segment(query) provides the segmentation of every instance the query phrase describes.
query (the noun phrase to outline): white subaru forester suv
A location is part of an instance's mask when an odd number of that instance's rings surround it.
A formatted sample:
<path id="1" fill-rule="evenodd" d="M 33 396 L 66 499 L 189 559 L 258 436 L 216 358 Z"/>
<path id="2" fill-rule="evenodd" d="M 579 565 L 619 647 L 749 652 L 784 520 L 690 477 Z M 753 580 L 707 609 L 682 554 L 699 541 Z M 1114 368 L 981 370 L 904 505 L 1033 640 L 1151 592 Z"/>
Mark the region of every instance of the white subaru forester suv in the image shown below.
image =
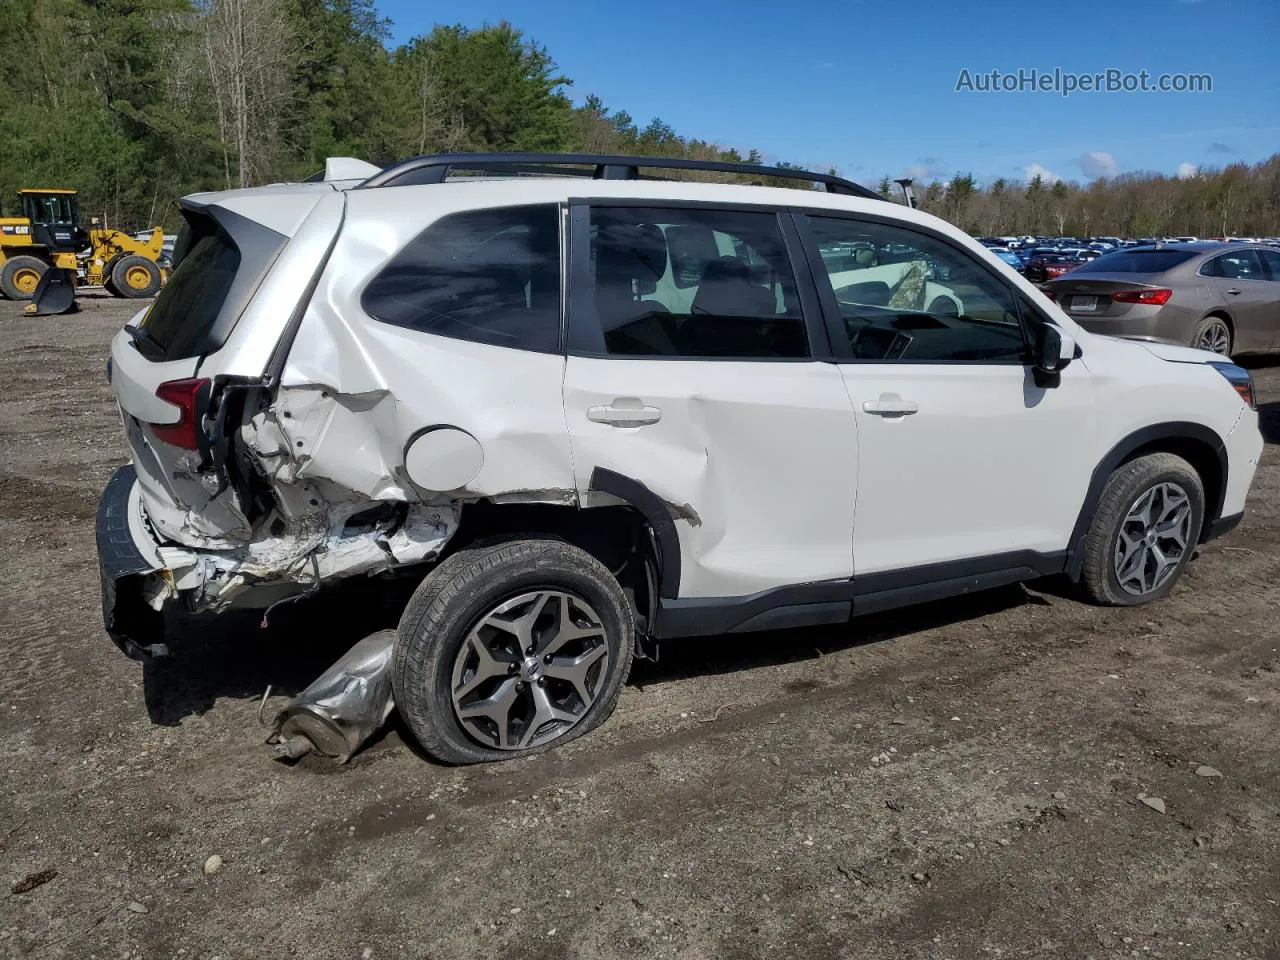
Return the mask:
<path id="1" fill-rule="evenodd" d="M 198 612 L 265 606 L 345 577 L 400 574 L 420 581 L 387 647 L 388 687 L 409 728 L 431 755 L 454 764 L 518 756 L 578 737 L 609 717 L 633 659 L 669 638 L 840 623 L 858 614 L 1063 573 L 1097 603 L 1135 605 L 1167 595 L 1199 545 L 1238 523 L 1262 447 L 1249 373 L 1213 354 L 1086 333 L 1036 288 L 956 227 L 832 176 L 763 167 L 644 158 L 502 154 L 423 157 L 381 169 L 352 160 L 331 160 L 323 180 L 186 197 L 173 275 L 156 301 L 113 339 L 109 370 L 132 455 L 104 492 L 97 519 L 106 628 L 122 650 L 138 658 L 165 653 L 161 609 L 172 600 Z M 738 183 L 654 179 L 675 168 Z M 752 184 L 787 177 L 803 189 Z"/>

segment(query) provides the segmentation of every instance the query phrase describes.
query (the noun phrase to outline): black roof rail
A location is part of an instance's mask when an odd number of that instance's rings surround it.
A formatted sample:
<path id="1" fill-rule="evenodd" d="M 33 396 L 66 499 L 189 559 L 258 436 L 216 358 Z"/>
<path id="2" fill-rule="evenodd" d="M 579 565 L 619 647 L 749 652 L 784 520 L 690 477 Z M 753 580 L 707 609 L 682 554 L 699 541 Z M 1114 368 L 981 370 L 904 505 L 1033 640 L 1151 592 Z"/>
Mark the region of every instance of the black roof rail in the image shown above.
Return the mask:
<path id="1" fill-rule="evenodd" d="M 489 171 L 507 174 L 540 174 L 555 173 L 611 180 L 639 180 L 641 168 L 705 171 L 737 174 L 745 176 L 783 178 L 822 184 L 826 192 L 882 200 L 878 194 L 856 183 L 837 176 L 798 169 L 709 160 L 636 156 L 619 156 L 567 153 L 453 153 L 422 156 L 391 164 L 362 183 L 359 188 L 444 182 L 452 168 L 474 171 Z M 589 167 L 591 171 L 567 169 L 569 167 Z"/>

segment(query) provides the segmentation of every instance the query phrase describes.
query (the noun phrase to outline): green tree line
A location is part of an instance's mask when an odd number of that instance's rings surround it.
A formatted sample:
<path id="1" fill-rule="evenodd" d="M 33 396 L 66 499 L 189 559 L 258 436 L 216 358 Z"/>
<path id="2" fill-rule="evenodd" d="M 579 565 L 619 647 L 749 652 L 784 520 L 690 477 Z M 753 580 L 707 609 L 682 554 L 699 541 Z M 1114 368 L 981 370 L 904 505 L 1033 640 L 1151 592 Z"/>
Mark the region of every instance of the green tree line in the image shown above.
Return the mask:
<path id="1" fill-rule="evenodd" d="M 611 111 L 595 96 L 576 107 L 566 92 L 571 84 L 547 51 L 508 23 L 476 28 L 442 25 L 395 48 L 388 45 L 388 27 L 369 0 L 7 0 L 12 12 L 0 20 L 0 205 L 12 213 L 19 187 L 70 186 L 80 189 L 82 212 L 131 229 L 176 219 L 171 201 L 189 192 L 303 178 L 319 170 L 328 156 L 356 156 L 376 163 L 437 151 L 584 151 L 759 161 L 759 153 L 749 155 L 681 135 L 658 118 L 641 126 L 624 111 Z"/>
<path id="2" fill-rule="evenodd" d="M 1153 173 L 1128 174 L 1083 184 L 1061 180 L 1049 182 L 1037 174 L 1028 183 L 999 179 L 981 187 L 970 173 L 958 173 L 948 181 L 935 180 L 915 187 L 920 208 L 944 218 L 975 235 L 1160 236 L 1274 236 L 1280 233 L 1280 153 L 1252 166 L 1240 163 L 1217 169 L 1200 169 L 1190 176 L 1176 177 Z M 899 200 L 898 188 L 886 177 L 879 182 L 879 193 L 887 198 Z"/>
<path id="3" fill-rule="evenodd" d="M 478 150 L 581 151 L 760 162 L 758 151 L 740 152 L 679 133 L 658 118 L 642 124 L 590 95 L 576 105 L 567 94 L 572 85 L 547 50 L 507 23 L 473 28 L 444 24 L 399 46 L 390 46 L 388 26 L 369 0 L 6 0 L 0 29 L 0 208 L 13 213 L 16 188 L 66 186 L 80 189 L 82 211 L 131 230 L 177 220 L 172 201 L 189 192 L 304 178 L 321 168 L 326 157 L 346 155 L 381 162 L 429 152 Z M 1090 184 L 996 181 L 982 188 L 968 174 L 920 186 L 922 206 L 976 233 L 1253 234 L 1280 230 L 1280 155 L 1253 167 L 1238 165 L 1184 179 L 1138 174 Z"/>

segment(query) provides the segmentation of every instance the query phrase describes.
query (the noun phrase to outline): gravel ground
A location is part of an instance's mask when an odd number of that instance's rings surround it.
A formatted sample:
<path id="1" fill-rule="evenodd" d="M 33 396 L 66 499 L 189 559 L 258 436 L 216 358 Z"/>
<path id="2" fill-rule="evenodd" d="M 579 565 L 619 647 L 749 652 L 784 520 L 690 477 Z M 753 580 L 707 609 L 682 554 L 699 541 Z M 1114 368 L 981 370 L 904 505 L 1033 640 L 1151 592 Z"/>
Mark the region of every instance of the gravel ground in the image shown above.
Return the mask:
<path id="1" fill-rule="evenodd" d="M 101 629 L 93 529 L 96 496 L 126 452 L 103 372 L 107 341 L 136 306 L 89 294 L 79 315 L 24 320 L 16 303 L 0 303 L 0 684 L 0 957 L 223 958 L 679 957 L 683 958 L 1280 957 L 1280 632 L 1279 455 L 1268 445 L 1242 527 L 1205 548 L 1172 598 L 1144 609 L 1099 610 L 1052 592 L 1014 588 L 859 621 L 844 628 L 729 637 L 665 647 L 660 664 L 638 664 L 615 717 L 599 732 L 537 759 L 462 770 L 427 762 L 395 725 L 346 768 L 308 759 L 291 769 L 267 759 L 256 714 L 267 683 L 281 696 L 304 686 L 349 643 L 393 614 L 352 591 L 284 607 L 264 631 L 253 617 L 178 622 L 175 657 L 146 668 L 119 655 Z M 1280 368 L 1256 368 L 1269 442 L 1280 442 Z"/>

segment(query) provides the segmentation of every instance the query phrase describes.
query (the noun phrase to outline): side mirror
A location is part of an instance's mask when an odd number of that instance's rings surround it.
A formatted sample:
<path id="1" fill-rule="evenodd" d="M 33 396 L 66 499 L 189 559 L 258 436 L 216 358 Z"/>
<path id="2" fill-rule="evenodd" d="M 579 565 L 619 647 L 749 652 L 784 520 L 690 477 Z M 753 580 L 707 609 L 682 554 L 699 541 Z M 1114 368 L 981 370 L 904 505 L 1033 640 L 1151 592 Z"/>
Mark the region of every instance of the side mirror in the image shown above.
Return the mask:
<path id="1" fill-rule="evenodd" d="M 1037 377 L 1037 382 L 1044 386 L 1056 386 L 1059 373 L 1068 366 L 1075 354 L 1075 344 L 1073 339 L 1052 324 L 1042 323 L 1037 326 L 1033 350 L 1032 365 Z"/>

